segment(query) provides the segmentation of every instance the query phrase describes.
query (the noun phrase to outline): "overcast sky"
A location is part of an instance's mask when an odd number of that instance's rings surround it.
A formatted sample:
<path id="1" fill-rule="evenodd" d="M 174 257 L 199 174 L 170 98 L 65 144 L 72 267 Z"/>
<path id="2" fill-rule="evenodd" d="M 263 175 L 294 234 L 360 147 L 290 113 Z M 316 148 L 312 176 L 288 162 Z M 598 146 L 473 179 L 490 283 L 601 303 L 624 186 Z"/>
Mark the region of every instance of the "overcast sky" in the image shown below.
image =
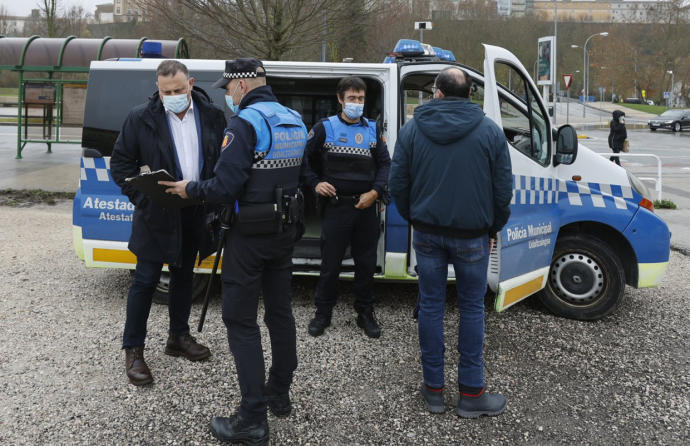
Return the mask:
<path id="1" fill-rule="evenodd" d="M 43 3 L 39 0 L 0 0 L 0 4 L 7 8 L 9 15 L 16 16 L 29 16 L 31 9 L 37 9 L 39 2 Z M 63 9 L 68 9 L 73 5 L 81 5 L 88 13 L 93 14 L 95 10 L 95 5 L 108 3 L 112 3 L 112 0 L 58 0 L 58 7 Z"/>

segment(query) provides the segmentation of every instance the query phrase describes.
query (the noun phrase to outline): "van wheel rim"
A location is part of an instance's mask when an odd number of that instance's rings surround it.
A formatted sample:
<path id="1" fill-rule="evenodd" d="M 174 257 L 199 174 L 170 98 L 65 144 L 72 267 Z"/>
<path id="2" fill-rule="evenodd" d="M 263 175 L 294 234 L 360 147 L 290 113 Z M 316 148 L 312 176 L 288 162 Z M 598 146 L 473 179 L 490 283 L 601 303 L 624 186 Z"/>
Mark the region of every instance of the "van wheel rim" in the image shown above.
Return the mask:
<path id="1" fill-rule="evenodd" d="M 557 258 L 552 264 L 550 281 L 553 289 L 560 297 L 569 303 L 576 305 L 589 305 L 599 296 L 605 285 L 604 273 L 596 260 L 588 255 L 580 253 L 568 253 Z"/>

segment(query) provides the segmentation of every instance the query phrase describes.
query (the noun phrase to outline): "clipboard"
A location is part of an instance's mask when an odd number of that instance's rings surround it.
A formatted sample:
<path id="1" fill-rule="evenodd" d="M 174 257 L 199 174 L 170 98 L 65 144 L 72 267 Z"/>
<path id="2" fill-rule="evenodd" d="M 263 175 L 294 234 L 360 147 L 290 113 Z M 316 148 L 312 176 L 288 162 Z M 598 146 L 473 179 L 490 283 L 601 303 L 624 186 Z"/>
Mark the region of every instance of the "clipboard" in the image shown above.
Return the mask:
<path id="1" fill-rule="evenodd" d="M 200 202 L 192 199 L 182 199 L 179 195 L 166 193 L 167 186 L 159 185 L 157 181 L 169 181 L 173 182 L 178 181 L 164 169 L 155 171 L 142 173 L 134 177 L 126 178 L 125 182 L 144 194 L 148 197 L 157 205 L 163 208 L 174 209 L 178 209 L 194 205 Z"/>

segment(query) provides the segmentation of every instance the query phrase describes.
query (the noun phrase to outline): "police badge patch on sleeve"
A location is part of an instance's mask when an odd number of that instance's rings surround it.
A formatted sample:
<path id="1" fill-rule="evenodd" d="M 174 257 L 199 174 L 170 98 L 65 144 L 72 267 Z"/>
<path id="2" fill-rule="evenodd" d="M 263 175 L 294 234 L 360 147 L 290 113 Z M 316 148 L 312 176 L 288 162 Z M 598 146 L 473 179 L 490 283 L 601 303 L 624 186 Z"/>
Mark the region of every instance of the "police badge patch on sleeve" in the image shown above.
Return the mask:
<path id="1" fill-rule="evenodd" d="M 221 147 L 221 152 L 225 150 L 232 142 L 234 139 L 234 134 L 226 130 L 225 134 Z"/>

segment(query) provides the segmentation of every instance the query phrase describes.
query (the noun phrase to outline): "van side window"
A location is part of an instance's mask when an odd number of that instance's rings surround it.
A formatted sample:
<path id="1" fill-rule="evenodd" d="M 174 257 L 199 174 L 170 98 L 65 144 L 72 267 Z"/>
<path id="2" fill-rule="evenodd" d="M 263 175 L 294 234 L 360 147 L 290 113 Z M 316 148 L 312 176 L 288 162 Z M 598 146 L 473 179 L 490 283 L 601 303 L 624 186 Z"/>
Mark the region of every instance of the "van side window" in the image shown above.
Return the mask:
<path id="1" fill-rule="evenodd" d="M 521 74 L 511 66 L 497 62 L 496 67 L 496 78 L 498 83 L 514 95 L 507 95 L 499 91 L 499 99 L 504 132 L 509 143 L 519 151 L 542 165 L 547 165 L 549 161 L 550 146 L 551 142 L 549 136 L 548 126 L 544 111 L 536 98 L 536 94 Z"/>
<path id="2" fill-rule="evenodd" d="M 415 108 L 432 100 L 433 96 L 432 88 L 436 77 L 438 73 L 414 73 L 404 78 L 402 82 L 401 107 L 401 118 L 400 126 L 404 125 L 408 120 L 412 119 Z M 483 86 L 474 81 L 470 93 L 470 99 L 481 107 L 483 107 L 484 95 L 484 91 Z"/>

